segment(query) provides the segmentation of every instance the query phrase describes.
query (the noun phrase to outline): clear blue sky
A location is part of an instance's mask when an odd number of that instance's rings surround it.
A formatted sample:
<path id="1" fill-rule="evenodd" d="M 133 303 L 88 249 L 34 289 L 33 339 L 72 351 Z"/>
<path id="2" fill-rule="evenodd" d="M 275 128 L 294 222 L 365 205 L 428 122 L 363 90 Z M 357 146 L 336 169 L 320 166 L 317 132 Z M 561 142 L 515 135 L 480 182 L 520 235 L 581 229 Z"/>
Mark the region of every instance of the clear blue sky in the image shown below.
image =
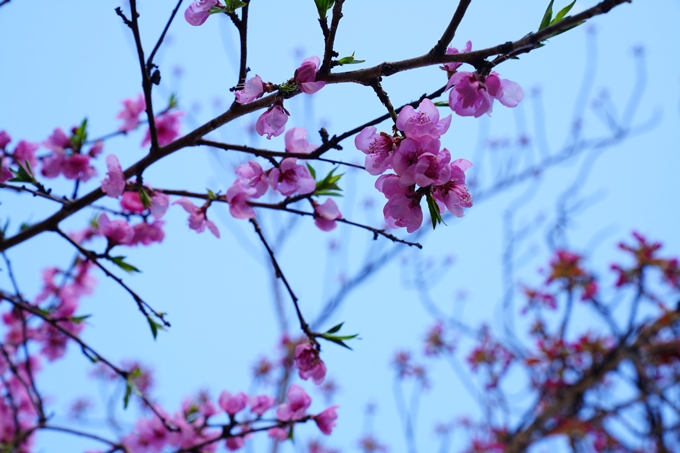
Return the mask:
<path id="1" fill-rule="evenodd" d="M 547 145 L 554 153 L 567 142 L 586 67 L 593 76 L 591 94 L 583 108 L 584 137 L 605 137 L 612 134 L 593 110 L 592 101 L 607 92 L 616 115 L 622 116 L 632 92 L 641 94 L 633 125 L 657 119 L 653 128 L 631 137 L 592 160 L 582 156 L 540 175 L 540 184 L 525 183 L 476 205 L 464 218 L 425 236 L 423 252 L 404 250 L 409 262 L 455 256 L 455 265 L 430 293 L 446 312 L 461 290 L 467 293 L 463 320 L 472 324 L 485 321 L 500 329 L 498 304 L 502 296 L 501 254 L 504 211 L 514 206 L 516 226 L 528 225 L 541 215 L 547 224 L 554 221 L 556 198 L 576 181 L 577 196 L 595 202 L 576 216 L 567 236 L 572 247 L 590 255 L 589 263 L 602 271 L 617 255 L 613 245 L 634 229 L 666 243 L 668 251 L 680 255 L 680 238 L 677 233 L 679 180 L 680 68 L 677 57 L 679 2 L 674 0 L 635 1 L 554 40 L 545 47 L 497 68 L 502 76 L 522 84 L 528 96 L 514 112 L 497 105 L 492 118 L 455 118 L 443 142 L 455 157 L 472 159 L 484 185 L 492 184 L 500 164 L 512 158 L 519 168 L 540 151 L 509 147 L 489 149 L 485 158 L 474 160 L 480 141 L 516 140 L 519 131 L 541 144 L 533 126 L 538 116 L 533 92 L 541 90 Z M 188 230 L 184 211 L 175 206 L 168 214 L 165 243 L 130 251 L 127 256 L 144 273 L 125 279 L 158 310 L 168 312 L 174 327 L 154 342 L 143 319 L 123 290 L 100 274 L 96 295 L 85 300 L 80 311 L 93 314 L 83 337 L 109 358 L 136 358 L 154 367 L 157 384 L 155 393 L 168 410 L 175 411 L 184 397 L 206 387 L 213 392 L 249 390 L 251 365 L 262 354 L 270 355 L 281 334 L 275 317 L 269 265 L 248 223 L 230 218 L 226 209 L 214 212 L 223 239 Z M 31 2 L 15 0 L 0 9 L 0 126 L 18 140 L 44 141 L 55 127 L 69 128 L 88 116 L 93 137 L 115 130 L 120 101 L 140 92 L 139 72 L 131 34 L 114 12 L 117 2 Z M 398 258 L 352 293 L 323 329 L 344 320 L 346 330 L 362 334 L 351 352 L 329 345 L 323 349 L 329 373 L 341 386 L 338 428 L 327 444 L 351 451 L 362 432 L 362 409 L 367 402 L 377 402 L 376 434 L 394 452 L 406 451 L 392 395 L 392 373 L 388 365 L 396 348 L 420 351 L 423 334 L 432 321 L 405 281 L 412 269 Z M 163 80 L 153 99 L 161 106 L 173 91 L 188 114 L 184 133 L 207 120 L 231 102 L 237 58 L 237 38 L 227 17 L 214 17 L 197 29 L 178 17 L 158 58 Z M 355 54 L 368 65 L 419 55 L 432 47 L 453 12 L 455 2 L 347 1 L 336 43 L 341 55 Z M 340 275 L 353 276 L 367 255 L 396 246 L 382 239 L 375 244 L 367 232 L 344 226 L 325 234 L 303 218 L 279 253 L 281 264 L 311 319 L 340 286 Z M 251 8 L 249 67 L 264 79 L 279 82 L 288 79 L 303 58 L 323 53 L 313 2 L 269 2 L 253 0 Z M 328 86 L 314 97 L 300 96 L 286 103 L 292 115 L 287 126 L 326 127 L 333 135 L 385 112 L 368 87 Z M 452 44 L 461 48 L 470 39 L 476 49 L 520 38 L 537 27 L 547 0 L 511 1 L 473 2 Z M 145 180 L 158 187 L 197 190 L 225 190 L 233 181 L 233 168 L 244 159 L 196 148 L 183 150 L 148 170 Z M 443 364 L 432 364 L 433 390 L 425 395 L 420 412 L 418 439 L 423 451 L 433 451 L 433 424 L 476 412 L 462 386 Z M 87 395 L 98 401 L 98 388 L 87 376 L 91 364 L 73 347 L 66 359 L 46 367 L 39 382 L 56 412 L 62 414 L 74 398 Z M 47 265 L 66 265 L 73 253 L 56 235 L 47 233 L 10 251 L 21 285 L 29 295 L 39 291 L 40 270 Z M 341 208 L 345 218 L 380 225 L 382 201 L 369 175 L 348 172 Z M 383 84 L 397 106 L 443 85 L 442 71 L 431 67 L 388 78 Z M 37 221 L 55 209 L 48 202 L 0 191 L 0 220 Z M 525 242 L 517 280 L 531 281 L 548 257 L 544 227 Z M 171 2 L 143 1 L 140 20 L 145 48 L 150 49 L 170 14 Z M 247 132 L 257 116 L 251 116 L 215 132 L 214 139 L 283 150 L 283 136 L 268 142 Z M 143 156 L 140 133 L 106 142 L 105 153 L 116 153 L 125 167 Z M 81 451 L 96 445 L 61 434 L 39 436 L 42 451 Z M 636 83 L 635 47 L 644 48 L 646 72 L 643 93 Z M 271 237 L 288 218 L 262 215 L 265 232 Z M 336 156 L 359 163 L 363 155 L 348 141 Z M 587 66 L 588 29 L 594 34 L 596 67 Z M 92 215 L 86 212 L 65 222 L 66 229 L 79 229 Z M 319 437 L 315 426 L 299 429 L 299 437 Z M 330 240 L 342 244 L 338 253 L 327 253 Z M 289 300 L 284 298 L 293 332 L 295 324 Z M 575 9 L 587 8 L 597 2 L 580 0 Z M 99 404 L 92 416 L 101 420 L 104 406 Z M 368 197 L 376 202 L 368 211 L 362 206 Z M 312 410 L 326 407 L 319 396 Z M 68 186 L 55 183 L 55 192 Z M 257 452 L 265 445 L 256 440 Z M 0 284 L 8 285 L 3 272 Z"/>

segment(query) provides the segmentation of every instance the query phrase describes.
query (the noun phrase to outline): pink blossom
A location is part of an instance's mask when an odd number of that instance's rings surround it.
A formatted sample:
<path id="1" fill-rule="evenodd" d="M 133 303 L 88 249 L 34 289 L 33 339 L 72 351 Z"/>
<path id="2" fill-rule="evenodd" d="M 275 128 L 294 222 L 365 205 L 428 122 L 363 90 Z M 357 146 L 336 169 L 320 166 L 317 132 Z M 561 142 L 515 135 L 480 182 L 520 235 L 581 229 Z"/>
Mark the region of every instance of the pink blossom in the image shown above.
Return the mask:
<path id="1" fill-rule="evenodd" d="M 144 245 L 149 245 L 154 242 L 158 242 L 159 243 L 163 241 L 165 234 L 162 228 L 165 222 L 157 220 L 152 223 L 141 222 L 133 227 L 134 232 L 134 236 L 131 242 L 131 245 L 136 245 L 140 243 Z"/>
<path id="2" fill-rule="evenodd" d="M 283 196 L 289 196 L 295 193 L 304 194 L 308 194 L 313 193 L 316 189 L 316 183 L 306 166 L 297 164 L 297 158 L 286 158 L 281 161 L 279 168 L 273 168 L 270 172 L 269 177 L 269 181 L 272 188 L 279 191 Z"/>
<path id="3" fill-rule="evenodd" d="M 155 124 L 157 132 L 158 140 L 160 146 L 164 146 L 170 143 L 180 135 L 180 127 L 181 129 L 180 118 L 184 117 L 184 112 L 174 111 L 165 113 L 155 118 Z M 151 142 L 150 130 L 147 129 L 145 136 L 140 146 L 148 146 Z"/>
<path id="4" fill-rule="evenodd" d="M 364 166 L 367 172 L 372 175 L 379 175 L 392 166 L 392 162 L 393 154 L 396 148 L 396 141 L 394 137 L 386 133 L 382 132 L 378 134 L 376 127 L 370 126 L 365 128 L 359 133 L 355 139 L 355 146 L 366 155 Z"/>
<path id="5" fill-rule="evenodd" d="M 3 183 L 10 179 L 14 177 L 13 173 L 9 170 L 9 159 L 3 158 L 5 157 L 0 156 L 0 183 Z"/>
<path id="6" fill-rule="evenodd" d="M 43 144 L 46 148 L 56 152 L 57 151 L 63 151 L 68 148 L 72 148 L 72 144 L 70 139 L 64 132 L 61 128 L 56 128 L 53 132 Z"/>
<path id="7" fill-rule="evenodd" d="M 186 197 L 183 197 L 173 203 L 174 204 L 179 204 L 189 215 L 189 227 L 199 233 L 203 232 L 206 227 L 218 238 L 220 237 L 220 233 L 215 224 L 206 218 L 205 208 L 200 208 L 196 206 Z"/>
<path id="8" fill-rule="evenodd" d="M 46 156 L 42 161 L 43 166 L 41 171 L 42 175 L 48 178 L 56 178 L 61 172 L 62 168 L 62 164 L 66 158 L 65 154 L 63 150 L 54 151 L 51 155 Z"/>
<path id="9" fill-rule="evenodd" d="M 421 226 L 423 218 L 422 210 L 420 206 L 420 200 L 421 196 L 414 191 L 414 187 L 405 187 L 401 186 L 398 175 L 381 175 L 376 181 L 375 187 L 387 197 L 388 201 L 384 207 L 383 212 L 387 225 L 391 228 L 407 227 L 407 232 L 411 233 L 416 230 Z"/>
<path id="10" fill-rule="evenodd" d="M 250 219 L 256 217 L 256 212 L 248 203 L 255 195 L 256 189 L 252 187 L 247 187 L 243 185 L 239 184 L 238 180 L 228 189 L 225 197 L 229 205 L 230 214 L 235 218 L 242 219 Z"/>
<path id="11" fill-rule="evenodd" d="M 126 184 L 122 168 L 116 156 L 111 154 L 106 157 L 106 163 L 108 168 L 107 177 L 101 181 L 101 185 L 102 191 L 110 197 L 117 198 L 123 194 Z"/>
<path id="12" fill-rule="evenodd" d="M 451 115 L 441 120 L 439 118 L 439 113 L 438 109 L 431 100 L 426 98 L 422 100 L 418 107 L 417 111 L 410 105 L 405 106 L 399 113 L 396 123 L 397 128 L 403 131 L 407 137 L 415 139 L 439 139 L 449 128 L 451 121 Z"/>
<path id="13" fill-rule="evenodd" d="M 460 50 L 452 47 L 449 47 L 446 52 L 447 55 L 452 55 L 454 54 L 470 52 L 472 49 L 472 45 L 471 41 L 467 41 L 465 48 L 461 49 Z M 441 68 L 445 70 L 449 73 L 449 77 L 453 74 L 462 63 L 458 62 L 447 63 L 443 64 Z"/>
<path id="14" fill-rule="evenodd" d="M 265 194 L 269 186 L 267 176 L 265 172 L 263 172 L 262 168 L 256 161 L 250 161 L 246 164 L 240 165 L 235 172 L 240 177 L 235 181 L 239 184 L 245 187 L 250 187 L 254 189 L 252 197 L 254 198 L 258 198 Z"/>
<path id="15" fill-rule="evenodd" d="M 402 184 L 404 186 L 412 185 L 415 177 L 415 165 L 417 165 L 419 156 L 424 154 L 428 154 L 436 156 L 438 155 L 441 143 L 438 139 L 434 139 L 430 140 L 426 138 L 419 140 L 408 138 L 401 141 L 393 157 L 392 163 L 395 173 L 400 176 L 405 175 L 408 171 L 410 175 Z"/>
<path id="16" fill-rule="evenodd" d="M 233 416 L 245 408 L 247 403 L 247 397 L 244 393 L 240 392 L 233 395 L 227 391 L 223 391 L 219 397 L 219 406 L 229 414 Z"/>
<path id="17" fill-rule="evenodd" d="M 110 220 L 105 212 L 98 218 L 98 227 L 97 232 L 107 238 L 112 245 L 126 245 L 131 243 L 134 237 L 134 231 L 127 221 L 123 220 Z"/>
<path id="18" fill-rule="evenodd" d="M 320 65 L 320 58 L 313 56 L 304 60 L 300 66 L 296 70 L 294 76 L 295 81 L 301 91 L 307 94 L 314 94 L 326 85 L 326 81 L 316 81 L 317 72 Z"/>
<path id="19" fill-rule="evenodd" d="M 267 431 L 269 437 L 279 441 L 285 441 L 288 439 L 289 435 L 287 430 L 283 428 L 279 427 L 273 427 Z"/>
<path id="20" fill-rule="evenodd" d="M 309 342 L 305 342 L 297 345 L 295 349 L 294 361 L 299 373 L 299 377 L 304 380 L 311 378 L 316 385 L 320 385 L 324 381 L 326 373 L 326 367 L 322 360 L 320 359 L 318 350 Z"/>
<path id="21" fill-rule="evenodd" d="M 255 127 L 256 132 L 261 136 L 267 135 L 266 139 L 271 139 L 272 136 L 278 136 L 282 134 L 285 129 L 285 125 L 288 119 L 289 114 L 288 114 L 281 104 L 274 104 L 258 118 Z"/>
<path id="22" fill-rule="evenodd" d="M 403 186 L 409 186 L 416 184 L 421 187 L 443 184 L 449 180 L 451 172 L 449 167 L 450 157 L 450 153 L 445 147 L 436 154 L 428 152 L 418 155 L 415 164 L 410 166 L 402 175 L 399 182 Z"/>
<path id="23" fill-rule="evenodd" d="M 244 438 L 242 436 L 238 436 L 236 437 L 231 437 L 226 439 L 226 448 L 230 451 L 235 451 L 240 449 L 244 447 L 245 442 Z"/>
<path id="24" fill-rule="evenodd" d="M 4 130 L 0 131 L 0 149 L 4 150 L 7 145 L 11 140 L 11 136 L 5 131 Z"/>
<path id="25" fill-rule="evenodd" d="M 151 197 L 151 204 L 149 208 L 151 214 L 155 219 L 159 219 L 163 217 L 167 211 L 169 205 L 170 199 L 168 195 L 160 192 L 154 192 Z"/>
<path id="26" fill-rule="evenodd" d="M 458 217 L 463 217 L 463 208 L 468 208 L 472 206 L 472 198 L 467 189 L 465 182 L 465 171 L 472 167 L 472 163 L 464 159 L 458 159 L 450 164 L 451 175 L 449 181 L 435 188 L 433 195 L 435 200 L 445 205 L 452 214 Z"/>
<path id="27" fill-rule="evenodd" d="M 97 140 L 90 149 L 88 153 L 89 157 L 95 158 L 99 156 L 103 151 L 104 143 L 102 140 Z"/>
<path id="28" fill-rule="evenodd" d="M 456 72 L 450 79 L 446 88 L 453 87 L 449 94 L 449 104 L 452 110 L 461 116 L 470 116 L 479 117 L 485 113 L 491 113 L 494 99 L 499 100 L 505 107 L 516 107 L 523 98 L 524 94 L 522 89 L 517 83 L 502 79 L 494 72 L 485 78 L 477 73 L 463 72 Z"/>
<path id="29" fill-rule="evenodd" d="M 323 434 L 330 435 L 334 426 L 335 428 L 337 416 L 336 409 L 340 406 L 331 406 L 321 413 L 315 416 L 314 420 Z"/>
<path id="30" fill-rule="evenodd" d="M 120 202 L 121 208 L 126 211 L 137 213 L 144 212 L 145 208 L 139 196 L 138 192 L 130 192 L 124 192 Z"/>
<path id="31" fill-rule="evenodd" d="M 88 180 L 96 174 L 96 170 L 90 164 L 90 155 L 74 154 L 61 160 L 61 173 L 68 179 L 74 180 L 77 179 L 84 181 Z"/>
<path id="32" fill-rule="evenodd" d="M 255 396 L 250 396 L 248 399 L 248 403 L 250 407 L 252 412 L 258 415 L 262 415 L 268 410 L 274 406 L 277 400 L 271 396 L 267 395 L 257 395 Z"/>
<path id="33" fill-rule="evenodd" d="M 289 388 L 287 395 L 288 402 L 282 404 L 277 408 L 276 413 L 277 418 L 282 421 L 299 420 L 303 418 L 307 409 L 311 404 L 311 398 L 301 387 L 296 384 L 292 384 Z"/>
<path id="34" fill-rule="evenodd" d="M 296 127 L 288 130 L 285 135 L 285 148 L 287 152 L 292 153 L 309 154 L 316 150 L 319 146 L 311 144 L 307 141 L 307 132 L 304 128 Z"/>
<path id="35" fill-rule="evenodd" d="M 322 204 L 315 204 L 314 208 L 315 214 L 315 223 L 318 228 L 324 231 L 331 231 L 337 227 L 335 220 L 343 218 L 335 202 L 329 198 Z"/>
<path id="36" fill-rule="evenodd" d="M 209 11 L 212 7 L 218 4 L 218 0 L 198 0 L 191 3 L 185 11 L 185 18 L 188 23 L 193 26 L 199 26 L 203 24 L 207 19 L 210 14 Z"/>
<path id="37" fill-rule="evenodd" d="M 247 80 L 246 81 L 243 89 L 235 91 L 236 101 L 241 104 L 249 103 L 259 98 L 263 95 L 264 91 L 263 82 L 259 75 L 257 75 Z"/>
<path id="38" fill-rule="evenodd" d="M 126 133 L 135 129 L 139 124 L 139 114 L 145 111 L 146 107 L 144 95 L 139 93 L 136 100 L 133 98 L 128 98 L 122 101 L 123 106 L 123 110 L 117 114 L 116 118 L 123 120 L 123 123 L 118 130 Z"/>
<path id="39" fill-rule="evenodd" d="M 35 151 L 39 148 L 39 144 L 25 141 L 21 140 L 17 145 L 14 151 L 12 156 L 16 163 L 17 163 L 25 167 L 25 163 L 27 160 L 29 164 L 34 170 L 37 166 L 38 162 Z"/>

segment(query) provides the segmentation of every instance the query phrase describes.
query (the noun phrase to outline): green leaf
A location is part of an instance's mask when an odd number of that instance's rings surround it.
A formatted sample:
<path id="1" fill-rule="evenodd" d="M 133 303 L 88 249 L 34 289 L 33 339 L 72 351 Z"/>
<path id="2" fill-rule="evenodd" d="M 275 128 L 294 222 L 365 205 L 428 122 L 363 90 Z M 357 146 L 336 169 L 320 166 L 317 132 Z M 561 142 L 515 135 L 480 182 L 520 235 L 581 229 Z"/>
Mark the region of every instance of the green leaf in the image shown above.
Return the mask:
<path id="1" fill-rule="evenodd" d="M 354 58 L 354 51 L 351 56 L 344 57 L 338 60 L 337 61 L 338 65 L 343 66 L 341 65 L 354 64 L 358 64 L 363 63 L 366 61 L 364 60 L 359 60 Z"/>
<path id="2" fill-rule="evenodd" d="M 167 109 L 169 110 L 174 108 L 178 106 L 178 99 L 175 93 L 171 93 L 171 94 L 168 101 L 168 105 Z"/>
<path id="3" fill-rule="evenodd" d="M 330 333 L 324 333 L 317 336 L 323 338 L 328 341 L 332 342 L 348 349 L 351 350 L 353 349 L 346 344 L 345 344 L 343 340 L 349 340 L 358 337 L 358 334 L 351 335 L 345 336 L 340 336 L 334 335 Z"/>
<path id="4" fill-rule="evenodd" d="M 308 163 L 306 163 L 306 165 L 310 173 L 315 180 L 316 180 L 316 172 L 314 168 Z"/>
<path id="5" fill-rule="evenodd" d="M 434 102 L 434 105 L 438 107 L 449 107 L 449 103 L 446 101 L 436 101 L 438 102 Z"/>
<path id="6" fill-rule="evenodd" d="M 27 222 L 24 222 L 20 224 L 19 230 L 22 231 L 23 231 L 27 229 L 31 226 L 31 224 Z"/>
<path id="7" fill-rule="evenodd" d="M 70 317 L 69 319 L 70 321 L 75 323 L 77 324 L 81 323 L 90 317 L 92 316 L 90 315 L 82 315 L 84 316 Z"/>
<path id="8" fill-rule="evenodd" d="M 327 195 L 331 193 L 334 194 L 331 196 L 339 196 L 339 192 L 343 190 L 336 184 L 341 178 L 344 174 L 335 175 L 334 172 L 340 167 L 334 167 L 325 178 L 320 181 L 318 181 L 316 186 L 315 195 Z"/>
<path id="9" fill-rule="evenodd" d="M 123 256 L 118 256 L 114 257 L 108 257 L 106 258 L 115 264 L 123 270 L 129 273 L 137 272 L 141 272 L 139 269 L 132 265 L 127 263 L 124 261 L 125 257 Z"/>
<path id="10" fill-rule="evenodd" d="M 344 322 L 341 323 L 333 327 L 326 332 L 326 333 L 331 334 L 338 332 L 341 328 L 344 323 Z"/>
<path id="11" fill-rule="evenodd" d="M 216 193 L 209 189 L 206 189 L 208 194 L 208 197 L 212 200 L 213 200 L 217 199 L 218 195 Z"/>
<path id="12" fill-rule="evenodd" d="M 539 26 L 538 32 L 539 31 L 549 26 L 552 19 L 552 14 L 553 10 L 552 9 L 554 1 L 555 0 L 551 0 L 546 10 Z"/>
<path id="13" fill-rule="evenodd" d="M 240 8 L 241 8 L 245 6 L 247 4 L 240 0 L 225 0 L 226 7 L 229 12 L 233 12 Z"/>
<path id="14" fill-rule="evenodd" d="M 320 18 L 322 19 L 326 18 L 327 14 L 327 11 L 331 9 L 332 8 L 334 4 L 334 0 L 315 0 L 315 2 L 318 12 Z"/>
<path id="15" fill-rule="evenodd" d="M 84 118 L 79 127 L 75 131 L 73 136 L 71 140 L 72 140 L 75 150 L 79 150 L 87 139 L 87 131 L 88 119 Z"/>
<path id="16" fill-rule="evenodd" d="M 433 229 L 434 230 L 438 224 L 443 223 L 443 219 L 440 212 L 439 208 L 436 202 L 432 196 L 431 192 L 427 192 L 426 197 L 427 203 L 431 218 Z"/>
<path id="17" fill-rule="evenodd" d="M 18 166 L 17 170 L 11 169 L 9 170 L 16 176 L 8 181 L 10 182 L 23 182 L 28 183 L 35 184 L 36 182 L 33 171 L 28 161 L 25 161 L 23 165 Z"/>
<path id="18" fill-rule="evenodd" d="M 564 19 L 564 18 L 576 3 L 576 0 L 573 1 L 573 2 L 566 6 L 561 10 L 559 11 L 555 17 L 550 23 L 549 25 L 553 25 L 559 22 Z"/>
<path id="19" fill-rule="evenodd" d="M 156 322 L 150 317 L 147 317 L 147 320 L 151 329 L 151 330 L 154 340 L 157 338 L 158 330 L 165 330 L 165 328 L 163 325 Z"/>
<path id="20" fill-rule="evenodd" d="M 289 80 L 279 85 L 279 91 L 282 93 L 291 93 L 297 90 L 297 84 L 293 81 Z"/>
<path id="21" fill-rule="evenodd" d="M 151 206 L 152 202 L 145 188 L 141 187 L 138 191 L 138 194 L 144 208 L 148 208 Z"/>
<path id="22" fill-rule="evenodd" d="M 132 387 L 135 385 L 128 379 L 126 382 L 126 387 L 123 402 L 124 409 L 127 409 L 129 402 L 130 396 L 132 392 Z"/>

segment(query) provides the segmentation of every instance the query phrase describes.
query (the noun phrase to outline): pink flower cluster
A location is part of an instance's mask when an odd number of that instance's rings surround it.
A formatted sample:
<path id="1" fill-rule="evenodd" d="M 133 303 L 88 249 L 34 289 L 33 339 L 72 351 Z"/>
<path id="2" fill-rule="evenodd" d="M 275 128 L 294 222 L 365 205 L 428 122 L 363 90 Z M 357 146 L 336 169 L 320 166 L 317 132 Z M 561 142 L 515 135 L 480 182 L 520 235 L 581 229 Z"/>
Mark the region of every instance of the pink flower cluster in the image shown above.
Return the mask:
<path id="1" fill-rule="evenodd" d="M 43 143 L 44 147 L 52 151 L 51 154 L 43 158 L 42 162 L 43 166 L 41 171 L 42 175 L 48 178 L 55 178 L 61 174 L 68 179 L 75 180 L 87 181 L 96 174 L 96 170 L 90 163 L 90 158 L 95 158 L 102 152 L 103 146 L 103 142 L 97 142 L 92 146 L 86 155 L 75 149 L 71 137 L 67 136 L 62 129 L 58 128 L 53 131 L 51 136 Z"/>
<path id="2" fill-rule="evenodd" d="M 11 164 L 20 165 L 28 171 L 27 162 L 31 169 L 35 169 L 39 163 L 36 155 L 36 151 L 40 145 L 36 143 L 29 142 L 24 140 L 18 142 L 13 152 L 7 151 L 7 146 L 11 141 L 11 136 L 4 130 L 0 132 L 0 182 L 4 183 L 8 180 L 15 177 L 9 169 Z"/>
<path id="3" fill-rule="evenodd" d="M 465 159 L 452 160 L 449 151 L 441 146 L 440 137 L 449 129 L 451 116 L 440 119 L 438 109 L 430 99 L 424 99 L 415 111 L 410 105 L 403 108 L 397 118 L 396 127 L 403 132 L 403 136 L 392 136 L 386 133 L 378 134 L 375 127 L 366 127 L 355 139 L 355 146 L 366 154 L 365 167 L 371 175 L 381 175 L 374 185 L 388 200 L 383 210 L 387 225 L 392 228 L 405 227 L 410 234 L 422 225 L 423 215 L 420 204 L 423 196 L 432 196 L 442 214 L 447 208 L 454 216 L 463 217 L 463 209 L 472 207 L 472 199 L 465 184 L 465 171 L 473 165 Z M 394 169 L 394 174 L 381 174 L 389 169 Z"/>
<path id="4" fill-rule="evenodd" d="M 470 72 L 458 72 L 457 69 L 462 63 L 448 63 L 441 67 L 448 72 L 449 80 L 446 89 L 452 88 L 449 94 L 449 107 L 460 116 L 473 116 L 477 118 L 485 114 L 491 114 L 494 100 L 498 100 L 504 106 L 514 108 L 523 100 L 524 93 L 521 87 L 516 83 L 505 79 L 501 79 L 498 73 L 493 72 L 486 76 Z M 468 41 L 465 48 L 460 50 L 453 48 L 447 49 L 447 54 L 457 54 L 463 52 L 470 52 L 472 48 L 472 43 Z"/>

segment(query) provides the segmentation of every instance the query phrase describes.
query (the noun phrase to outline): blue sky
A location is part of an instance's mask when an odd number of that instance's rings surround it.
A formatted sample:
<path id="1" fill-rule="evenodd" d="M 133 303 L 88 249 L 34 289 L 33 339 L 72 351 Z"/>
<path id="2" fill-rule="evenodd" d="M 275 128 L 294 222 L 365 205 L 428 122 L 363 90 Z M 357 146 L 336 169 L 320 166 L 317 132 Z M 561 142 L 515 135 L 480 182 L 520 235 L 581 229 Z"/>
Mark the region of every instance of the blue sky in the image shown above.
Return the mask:
<path id="1" fill-rule="evenodd" d="M 455 118 L 443 143 L 454 156 L 473 160 L 482 188 L 492 184 L 510 158 L 519 169 L 540 155 L 542 142 L 553 154 L 568 144 L 574 118 L 581 118 L 584 138 L 614 136 L 592 105 L 597 99 L 624 120 L 628 100 L 639 98 L 632 125 L 651 124 L 597 155 L 591 151 L 477 204 L 463 217 L 423 237 L 424 251 L 408 250 L 355 290 L 321 329 L 344 321 L 346 330 L 362 334 L 351 352 L 329 345 L 323 349 L 329 373 L 340 385 L 338 428 L 326 443 L 350 451 L 363 430 L 362 408 L 369 402 L 377 403 L 376 435 L 395 452 L 406 451 L 392 393 L 392 373 L 388 365 L 396 348 L 420 351 L 424 332 L 433 322 L 407 283 L 415 261 L 455 256 L 455 264 L 429 293 L 446 312 L 465 291 L 464 321 L 474 325 L 485 320 L 496 330 L 502 326 L 499 305 L 503 292 L 501 260 L 505 211 L 513 212 L 515 228 L 545 220 L 520 249 L 516 280 L 531 281 L 548 256 L 545 227 L 555 220 L 556 201 L 568 187 L 575 198 L 593 202 L 574 216 L 567 235 L 569 246 L 588 254 L 588 263 L 603 272 L 617 254 L 614 245 L 635 229 L 667 244 L 667 253 L 680 254 L 680 238 L 677 234 L 679 177 L 680 65 L 675 57 L 680 36 L 675 20 L 680 9 L 678 1 L 635 1 L 553 40 L 543 48 L 497 67 L 502 76 L 523 85 L 527 97 L 516 110 L 496 106 L 492 118 Z M 231 218 L 226 209 L 213 213 L 223 239 L 188 230 L 184 211 L 177 206 L 169 211 L 164 245 L 131 250 L 127 258 L 144 273 L 125 279 L 156 308 L 168 313 L 174 327 L 154 341 L 133 303 L 115 283 L 99 274 L 97 293 L 83 302 L 82 312 L 93 313 L 83 337 L 113 360 L 136 358 L 153 366 L 157 381 L 156 396 L 172 412 L 184 398 L 200 389 L 240 391 L 250 388 L 250 366 L 261 354 L 271 355 L 281 333 L 274 313 L 271 269 L 249 224 Z M 0 9 L 0 126 L 18 140 L 43 141 L 55 127 L 69 128 L 88 116 L 93 137 L 115 130 L 120 101 L 141 91 L 132 36 L 114 12 L 115 1 L 32 4 L 16 0 Z M 214 17 L 197 29 L 179 17 L 157 59 L 164 79 L 153 96 L 159 106 L 174 92 L 188 113 L 182 132 L 188 132 L 230 104 L 236 76 L 237 38 L 227 17 Z M 368 65 L 422 54 L 435 43 L 454 9 L 454 2 L 432 1 L 422 5 L 404 1 L 347 2 L 336 43 L 341 55 L 355 54 Z M 298 219 L 287 242 L 277 251 L 282 266 L 311 320 L 340 287 L 341 278 L 354 275 L 366 258 L 397 246 L 345 225 L 330 234 L 319 231 L 306 219 Z M 305 2 L 253 2 L 251 9 L 249 68 L 264 79 L 277 83 L 288 79 L 304 57 L 323 53 L 312 0 Z M 292 115 L 288 125 L 340 133 L 385 112 L 369 87 L 330 85 L 314 96 L 299 96 L 285 103 Z M 452 44 L 461 48 L 469 38 L 477 49 L 520 38 L 538 26 L 546 1 L 473 2 Z M 198 191 L 227 189 L 234 179 L 233 170 L 244 157 L 190 147 L 149 169 L 144 178 L 154 186 Z M 433 424 L 474 412 L 472 400 L 443 364 L 430 364 L 434 388 L 423 397 L 417 436 L 423 451 L 433 450 Z M 39 381 L 57 413 L 78 396 L 98 397 L 98 387 L 87 376 L 91 364 L 74 348 L 65 359 L 47 367 Z M 46 233 L 9 251 L 21 284 L 29 295 L 38 292 L 42 267 L 67 264 L 73 253 L 56 235 Z M 349 171 L 344 178 L 346 195 L 339 204 L 345 218 L 380 226 L 382 200 L 370 175 Z M 396 106 L 439 88 L 444 82 L 442 70 L 428 68 L 386 78 L 383 84 Z M 44 201 L 0 191 L 0 220 L 10 217 L 14 224 L 42 219 L 55 208 Z M 215 131 L 214 139 L 283 150 L 283 135 L 269 142 L 247 132 L 257 116 L 250 116 Z M 139 8 L 145 48 L 152 47 L 171 10 L 170 2 L 144 1 Z M 105 153 L 115 153 L 126 167 L 143 156 L 140 132 L 106 142 Z M 42 451 L 80 451 L 95 445 L 55 433 L 38 437 Z M 262 213 L 261 221 L 269 238 L 290 218 Z M 362 156 L 349 140 L 335 157 L 361 163 Z M 84 212 L 64 222 L 65 229 L 79 229 L 93 214 Z M 636 64 L 635 49 L 644 49 L 644 74 L 640 77 Z M 536 145 L 529 150 L 514 145 L 523 133 Z M 297 435 L 318 438 L 316 427 L 303 427 Z M 284 298 L 290 328 L 295 326 L 290 300 Z M 537 134 L 534 125 L 543 119 L 546 137 Z M 331 240 L 341 244 L 338 252 L 328 253 Z M 594 1 L 579 1 L 576 10 L 595 5 Z M 581 103 L 584 75 L 590 91 Z M 55 191 L 68 190 L 67 185 L 55 181 Z M 320 396 L 311 410 L 324 409 Z M 101 420 L 101 403 L 92 415 Z M 513 146 L 484 146 L 507 141 Z M 266 446 L 257 440 L 255 452 Z"/>

